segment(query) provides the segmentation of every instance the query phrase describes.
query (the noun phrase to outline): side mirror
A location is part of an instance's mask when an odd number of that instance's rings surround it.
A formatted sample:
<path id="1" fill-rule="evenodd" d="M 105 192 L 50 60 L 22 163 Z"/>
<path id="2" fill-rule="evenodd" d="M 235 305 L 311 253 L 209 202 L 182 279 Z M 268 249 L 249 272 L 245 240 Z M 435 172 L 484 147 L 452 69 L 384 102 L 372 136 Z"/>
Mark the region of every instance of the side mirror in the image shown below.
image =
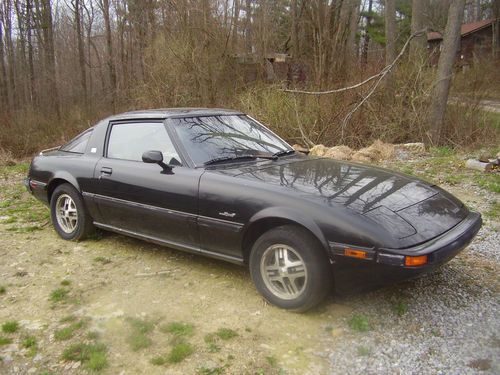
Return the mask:
<path id="1" fill-rule="evenodd" d="M 163 156 L 162 152 L 154 150 L 150 150 L 143 153 L 142 158 L 143 162 L 146 163 L 157 164 L 162 167 L 163 171 L 160 173 L 167 174 L 171 174 L 172 172 L 172 166 L 168 165 L 163 162 Z"/>
<path id="2" fill-rule="evenodd" d="M 159 164 L 163 162 L 163 155 L 160 151 L 150 150 L 151 151 L 147 151 L 142 154 L 142 161 L 145 163 L 154 163 Z"/>

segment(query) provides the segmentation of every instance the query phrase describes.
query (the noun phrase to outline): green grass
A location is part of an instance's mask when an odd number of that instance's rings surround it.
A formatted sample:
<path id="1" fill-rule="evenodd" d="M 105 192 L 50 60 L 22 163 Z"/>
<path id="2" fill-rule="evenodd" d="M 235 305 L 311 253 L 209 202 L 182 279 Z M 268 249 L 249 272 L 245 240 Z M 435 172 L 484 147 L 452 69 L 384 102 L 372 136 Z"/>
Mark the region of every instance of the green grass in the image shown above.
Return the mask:
<path id="1" fill-rule="evenodd" d="M 167 362 L 172 364 L 181 362 L 186 358 L 191 355 L 194 351 L 194 349 L 192 345 L 186 342 L 182 342 L 173 346 L 167 357 Z"/>
<path id="2" fill-rule="evenodd" d="M 68 326 L 55 331 L 54 336 L 54 338 L 58 341 L 63 341 L 71 339 L 74 336 L 75 332 L 85 326 L 85 322 L 83 321 L 79 321 Z"/>
<path id="3" fill-rule="evenodd" d="M 145 349 L 151 346 L 153 342 L 152 341 L 149 337 L 144 334 L 135 332 L 136 333 L 132 333 L 128 336 L 127 341 L 130 347 L 133 351 L 138 351 L 144 349 Z"/>
<path id="4" fill-rule="evenodd" d="M 451 148 L 447 146 L 441 146 L 437 147 L 434 147 L 430 149 L 430 151 L 433 156 L 442 157 L 446 157 L 451 156 L 455 154 L 455 151 Z"/>
<path id="5" fill-rule="evenodd" d="M 500 219 L 500 202 L 496 201 L 494 201 L 489 209 L 485 212 L 484 213 L 485 216 L 494 220 L 496 220 Z"/>
<path id="6" fill-rule="evenodd" d="M 36 347 L 37 343 L 36 337 L 32 336 L 26 336 L 22 341 L 22 347 L 25 348 L 31 348 Z"/>
<path id="7" fill-rule="evenodd" d="M 3 185 L 1 189 L 2 199 L 0 203 L 0 216 L 7 217 L 1 222 L 8 225 L 5 229 L 12 232 L 26 233 L 42 229 L 49 222 L 50 218 L 49 209 L 37 200 L 28 192 L 21 182 L 21 180 L 27 173 L 28 164 L 21 164 L 11 167 L 0 167 L 0 175 L 6 180 L 16 180 L 20 183 Z"/>
<path id="8" fill-rule="evenodd" d="M 64 280 L 62 280 L 60 284 L 63 286 L 69 286 L 71 285 L 71 281 L 66 279 Z"/>
<path id="9" fill-rule="evenodd" d="M 399 301 L 393 305 L 392 308 L 395 313 L 400 317 L 406 314 L 408 310 L 408 304 L 403 301 Z"/>
<path id="10" fill-rule="evenodd" d="M 103 265 L 111 263 L 112 261 L 108 258 L 101 256 L 97 256 L 99 257 L 95 257 L 94 260 L 96 262 L 103 264 Z"/>
<path id="11" fill-rule="evenodd" d="M 7 289 L 6 288 L 6 287 L 2 285 L 1 287 L 0 285 L 0 295 L 1 295 L 5 294 Z"/>
<path id="12" fill-rule="evenodd" d="M 197 373 L 200 375 L 219 375 L 224 374 L 226 366 L 220 367 L 208 367 L 202 366 L 197 369 Z"/>
<path id="13" fill-rule="evenodd" d="M 35 336 L 27 336 L 25 337 L 24 337 L 21 343 L 22 347 L 29 350 L 27 354 L 31 357 L 33 357 L 36 355 L 38 347 L 37 342 L 37 340 Z"/>
<path id="14" fill-rule="evenodd" d="M 150 363 L 157 366 L 161 366 L 167 363 L 167 359 L 163 356 L 154 356 L 150 361 Z"/>
<path id="15" fill-rule="evenodd" d="M 216 333 L 209 333 L 204 336 L 204 340 L 207 345 L 207 348 L 210 353 L 216 353 L 220 351 L 221 350 L 220 346 L 217 345 L 218 337 Z"/>
<path id="16" fill-rule="evenodd" d="M 2 336 L 0 336 L 0 346 L 8 345 L 12 343 L 12 339 L 8 337 Z"/>
<path id="17" fill-rule="evenodd" d="M 2 324 L 2 331 L 5 333 L 13 333 L 17 331 L 19 327 L 19 325 L 17 321 L 7 321 Z"/>
<path id="18" fill-rule="evenodd" d="M 180 322 L 173 322 L 163 325 L 159 328 L 161 332 L 173 334 L 177 336 L 187 336 L 192 334 L 193 333 L 194 327 L 192 324 Z"/>
<path id="19" fill-rule="evenodd" d="M 127 322 L 131 325 L 131 331 L 127 339 L 129 345 L 133 351 L 138 351 L 150 347 L 152 344 L 152 340 L 148 336 L 149 333 L 152 332 L 155 326 L 155 323 L 151 321 L 146 319 L 132 318 L 127 318 Z"/>
<path id="20" fill-rule="evenodd" d="M 368 319 L 363 315 L 361 315 L 357 314 L 359 315 L 354 315 L 350 318 L 349 318 L 347 322 L 349 327 L 353 330 L 359 332 L 365 332 L 370 330 L 371 328 Z"/>
<path id="21" fill-rule="evenodd" d="M 275 367 L 277 367 L 278 363 L 277 359 L 273 356 L 268 356 L 267 355 L 266 360 L 270 366 Z"/>
<path id="22" fill-rule="evenodd" d="M 496 193 L 500 193 L 500 174 L 498 173 L 486 173 L 476 172 L 476 175 L 474 177 L 474 181 L 482 188 L 489 191 Z"/>
<path id="23" fill-rule="evenodd" d="M 238 336 L 238 333 L 235 331 L 231 329 L 227 328 L 219 328 L 215 333 L 217 336 L 223 340 L 228 340 Z"/>
<path id="24" fill-rule="evenodd" d="M 91 332 L 88 332 L 86 336 L 88 338 L 86 339 L 93 340 L 97 340 L 99 337 L 100 336 L 98 332 L 94 331 L 89 331 Z"/>
<path id="25" fill-rule="evenodd" d="M 64 350 L 62 355 L 62 359 L 68 361 L 81 361 L 85 366 L 85 367 L 91 371 L 97 372 L 102 370 L 107 367 L 108 363 L 107 358 L 107 349 L 105 345 L 101 343 L 90 344 L 82 343 L 77 343 L 71 345 Z"/>
<path id="26" fill-rule="evenodd" d="M 53 290 L 50 295 L 49 300 L 54 303 L 66 302 L 69 296 L 69 290 L 62 288 L 58 288 L 54 290 Z"/>
<path id="27" fill-rule="evenodd" d="M 98 351 L 91 353 L 89 358 L 86 364 L 86 366 L 90 371 L 94 372 L 98 372 L 102 370 L 108 366 L 108 364 L 106 352 Z"/>
<path id="28" fill-rule="evenodd" d="M 144 334 L 149 333 L 154 330 L 155 323 L 150 320 L 145 319 L 133 318 L 128 318 L 127 321 L 131 326 L 133 330 Z"/>

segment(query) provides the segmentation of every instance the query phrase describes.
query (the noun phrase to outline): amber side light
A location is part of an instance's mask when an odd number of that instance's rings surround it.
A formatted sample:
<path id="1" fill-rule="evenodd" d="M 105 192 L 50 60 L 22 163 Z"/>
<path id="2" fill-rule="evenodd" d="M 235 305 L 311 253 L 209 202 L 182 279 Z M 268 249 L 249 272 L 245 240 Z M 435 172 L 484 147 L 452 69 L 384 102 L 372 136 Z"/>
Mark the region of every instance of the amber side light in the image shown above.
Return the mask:
<path id="1" fill-rule="evenodd" d="M 345 248 L 344 251 L 344 255 L 350 257 L 358 258 L 361 259 L 365 259 L 367 258 L 367 254 L 365 251 L 347 248 Z"/>
<path id="2" fill-rule="evenodd" d="M 412 267 L 425 265 L 426 264 L 428 259 L 427 255 L 422 255 L 424 256 L 406 256 L 405 259 L 405 266 Z"/>

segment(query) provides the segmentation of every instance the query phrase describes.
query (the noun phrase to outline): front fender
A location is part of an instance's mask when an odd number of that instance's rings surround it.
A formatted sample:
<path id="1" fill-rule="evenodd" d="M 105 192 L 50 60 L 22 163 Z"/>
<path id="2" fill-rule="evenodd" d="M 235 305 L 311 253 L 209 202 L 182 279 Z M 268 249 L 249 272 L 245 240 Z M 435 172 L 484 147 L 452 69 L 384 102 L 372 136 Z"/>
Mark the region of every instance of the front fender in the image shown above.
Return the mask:
<path id="1" fill-rule="evenodd" d="M 328 242 L 320 228 L 315 221 L 294 208 L 286 207 L 268 207 L 254 214 L 250 219 L 243 229 L 243 238 L 245 238 L 247 233 L 253 225 L 262 220 L 271 219 L 280 219 L 295 223 L 307 229 L 321 242 L 325 249 L 329 248 Z"/>

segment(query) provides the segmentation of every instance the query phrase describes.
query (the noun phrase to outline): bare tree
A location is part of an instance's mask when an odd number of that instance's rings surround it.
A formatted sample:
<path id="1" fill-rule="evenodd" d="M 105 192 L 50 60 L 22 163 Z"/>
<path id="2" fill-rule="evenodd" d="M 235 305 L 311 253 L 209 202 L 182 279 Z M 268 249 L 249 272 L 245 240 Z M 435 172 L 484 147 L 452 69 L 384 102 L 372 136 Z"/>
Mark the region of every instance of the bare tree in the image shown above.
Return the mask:
<path id="1" fill-rule="evenodd" d="M 107 58 L 108 74 L 109 72 L 110 93 L 111 103 L 114 111 L 116 107 L 115 96 L 116 98 L 116 75 L 115 66 L 113 58 L 114 57 L 113 53 L 112 34 L 111 24 L 110 17 L 110 7 L 109 0 L 100 0 L 99 4 L 103 13 L 103 16 L 105 25 L 106 37 Z"/>
<path id="2" fill-rule="evenodd" d="M 79 63 L 80 77 L 80 82 L 81 86 L 84 105 L 85 110 L 89 111 L 87 84 L 86 74 L 85 55 L 83 38 L 82 25 L 81 26 L 82 18 L 82 12 L 81 12 L 83 0 L 74 0 L 72 3 L 74 15 L 75 29 L 77 40 L 78 59 Z"/>
<path id="3" fill-rule="evenodd" d="M 436 82 L 431 96 L 432 98 L 430 109 L 429 122 L 429 131 L 428 142 L 433 145 L 439 144 L 440 138 L 445 116 L 454 63 L 456 59 L 456 56 L 460 41 L 460 30 L 464 14 L 465 0 L 453 0 L 450 6 L 447 23 L 443 39 L 443 47 L 439 58 Z"/>
<path id="4" fill-rule="evenodd" d="M 421 30 L 426 27 L 425 22 L 425 17 L 424 13 L 426 9 L 426 0 L 412 0 L 411 32 L 415 33 Z M 410 48 L 410 53 L 411 61 L 418 57 L 421 57 L 425 51 L 427 42 L 427 38 L 425 34 L 421 36 L 413 39 Z"/>
<path id="5" fill-rule="evenodd" d="M 8 106 L 8 97 L 7 78 L 7 74 L 5 62 L 4 48 L 3 37 L 3 9 L 0 8 L 0 105 L 7 110 Z"/>
<path id="6" fill-rule="evenodd" d="M 396 51 L 395 47 L 396 37 L 396 15 L 395 0 L 385 0 L 385 30 L 386 44 L 385 55 L 386 65 L 388 65 L 395 59 Z M 394 89 L 394 79 L 393 72 L 390 72 L 387 77 L 387 81 L 386 81 L 388 90 L 392 92 Z"/>

